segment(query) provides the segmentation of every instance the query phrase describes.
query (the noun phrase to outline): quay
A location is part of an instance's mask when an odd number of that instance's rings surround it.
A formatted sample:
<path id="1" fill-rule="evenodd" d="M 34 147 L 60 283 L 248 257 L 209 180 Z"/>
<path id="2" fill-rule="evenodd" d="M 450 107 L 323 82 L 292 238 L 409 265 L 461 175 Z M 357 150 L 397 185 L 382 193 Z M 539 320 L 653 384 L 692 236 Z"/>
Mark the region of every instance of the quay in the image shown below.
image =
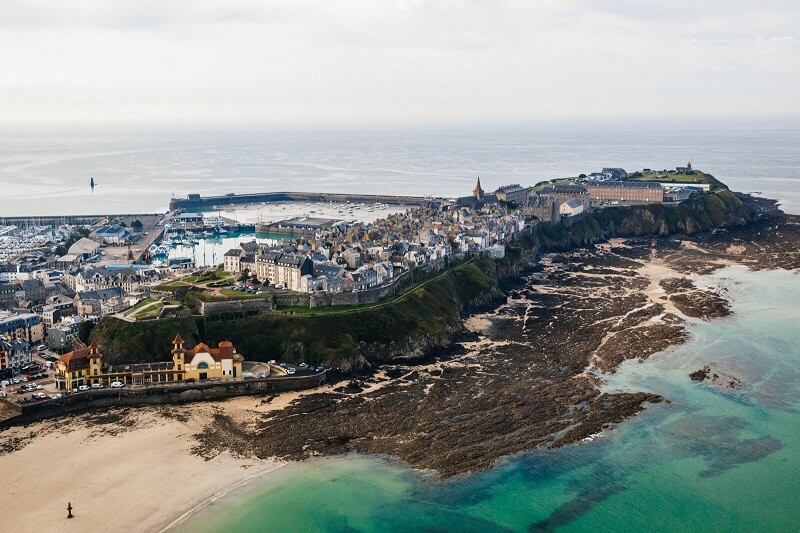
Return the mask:
<path id="1" fill-rule="evenodd" d="M 171 211 L 178 209 L 198 209 L 266 202 L 301 201 L 310 202 L 333 202 L 337 203 L 356 202 L 394 204 L 415 206 L 427 204 L 433 198 L 426 196 L 374 195 L 360 194 L 334 193 L 294 192 L 269 192 L 267 193 L 259 193 L 239 194 L 231 193 L 221 196 L 202 196 L 198 194 L 190 194 L 185 198 L 172 198 L 169 207 Z"/>

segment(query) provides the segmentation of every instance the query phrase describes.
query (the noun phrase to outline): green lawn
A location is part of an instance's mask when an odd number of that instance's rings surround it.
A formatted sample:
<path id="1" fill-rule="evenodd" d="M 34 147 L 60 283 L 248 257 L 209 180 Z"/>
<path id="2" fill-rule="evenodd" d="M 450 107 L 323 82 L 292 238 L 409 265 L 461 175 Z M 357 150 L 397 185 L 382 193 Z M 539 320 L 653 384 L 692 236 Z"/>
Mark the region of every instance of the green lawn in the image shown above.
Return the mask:
<path id="1" fill-rule="evenodd" d="M 649 171 L 647 172 L 637 172 L 629 175 L 629 181 L 647 181 L 670 182 L 693 184 L 710 184 L 713 190 L 724 190 L 728 187 L 711 175 L 696 170 L 692 175 L 680 174 L 674 171 Z"/>
<path id="2" fill-rule="evenodd" d="M 160 313 L 164 306 L 164 304 L 160 301 L 153 301 L 150 305 L 144 306 L 138 310 L 133 314 L 133 318 L 139 320 L 143 320 L 157 317 Z"/>

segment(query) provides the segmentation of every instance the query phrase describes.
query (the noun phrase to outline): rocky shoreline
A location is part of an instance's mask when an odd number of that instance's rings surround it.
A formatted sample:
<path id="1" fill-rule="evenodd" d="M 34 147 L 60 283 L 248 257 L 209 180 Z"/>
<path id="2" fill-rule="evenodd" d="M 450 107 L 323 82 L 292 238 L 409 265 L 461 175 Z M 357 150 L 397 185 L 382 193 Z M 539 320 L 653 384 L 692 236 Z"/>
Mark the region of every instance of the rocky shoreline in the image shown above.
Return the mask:
<path id="1" fill-rule="evenodd" d="M 640 361 L 688 338 L 684 325 L 689 320 L 718 320 L 731 312 L 722 289 L 699 286 L 692 277 L 737 263 L 752 269 L 800 268 L 800 217 L 790 216 L 763 220 L 691 236 L 615 238 L 578 249 L 537 256 L 537 250 L 525 249 L 515 262 L 497 265 L 505 296 L 500 302 L 482 301 L 466 313 L 463 329 L 454 332 L 448 342 L 439 341 L 436 355 L 372 363 L 367 374 L 343 376 L 340 381 L 317 390 L 287 395 L 244 409 L 227 409 L 228 402 L 216 403 L 194 422 L 202 429 L 191 434 L 193 455 L 208 460 L 224 453 L 251 460 L 292 460 L 357 451 L 395 457 L 416 468 L 433 470 L 444 478 L 490 467 L 502 457 L 538 448 L 553 448 L 584 441 L 645 409 L 647 405 L 670 400 L 650 393 L 610 393 L 602 391 L 603 374 L 612 373 L 625 360 Z M 4 442 L 9 451 L 27 446 L 27 440 Z M 104 418 L 92 421 L 102 427 Z M 118 423 L 109 418 L 109 428 Z"/>
<path id="2" fill-rule="evenodd" d="M 240 431 L 247 431 L 248 453 L 264 458 L 296 459 L 355 451 L 394 456 L 414 467 L 433 470 L 446 477 L 489 467 L 499 458 L 539 447 L 558 447 L 586 439 L 665 399 L 648 393 L 609 394 L 601 391 L 602 373 L 613 372 L 623 360 L 640 360 L 688 338 L 683 324 L 690 319 L 716 320 L 731 313 L 724 295 L 720 289 L 696 286 L 689 276 L 740 263 L 752 268 L 799 268 L 800 218 L 790 217 L 692 237 L 621 239 L 567 253 L 545 255 L 508 293 L 507 301 L 490 311 L 471 314 L 456 345 L 427 364 L 387 364 L 373 374 L 339 384 L 324 392 L 302 395 L 285 408 L 264 413 L 246 429 L 237 427 L 237 442 L 242 442 Z"/>

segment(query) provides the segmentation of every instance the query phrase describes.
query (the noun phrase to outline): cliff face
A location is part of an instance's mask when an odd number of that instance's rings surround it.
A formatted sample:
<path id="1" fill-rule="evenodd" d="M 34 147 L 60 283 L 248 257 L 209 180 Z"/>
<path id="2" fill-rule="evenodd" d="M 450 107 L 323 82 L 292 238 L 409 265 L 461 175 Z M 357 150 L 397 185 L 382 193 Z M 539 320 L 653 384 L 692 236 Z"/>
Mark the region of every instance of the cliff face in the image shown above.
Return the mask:
<path id="1" fill-rule="evenodd" d="M 106 356 L 111 364 L 165 361 L 171 360 L 172 341 L 178 332 L 188 345 L 192 346 L 202 339 L 201 332 L 202 322 L 198 325 L 198 320 L 193 317 L 179 317 L 160 320 L 154 320 L 139 322 L 130 322 L 112 317 L 105 317 L 92 332 L 92 338 L 98 341 L 102 351 Z"/>
<path id="2" fill-rule="evenodd" d="M 677 205 L 650 204 L 646 205 L 605 209 L 590 214 L 572 224 L 552 225 L 541 225 L 537 228 L 536 237 L 542 251 L 565 251 L 615 237 L 629 237 L 682 235 L 690 235 L 715 229 L 748 224 L 757 218 L 756 211 L 747 203 L 728 190 L 721 190 L 717 192 L 698 195 Z"/>
<path id="3" fill-rule="evenodd" d="M 744 225 L 756 219 L 756 210 L 729 191 L 722 191 L 698 196 L 676 206 L 652 205 L 608 209 L 589 214 L 571 224 L 539 225 L 533 234 L 510 244 L 503 260 L 476 259 L 433 278 L 389 304 L 347 312 L 322 312 L 314 314 L 267 313 L 240 319 L 216 320 L 184 318 L 132 323 L 112 318 L 104 319 L 93 334 L 114 363 L 168 360 L 171 340 L 177 332 L 191 344 L 203 340 L 209 344 L 231 339 L 245 358 L 257 360 L 276 359 L 296 363 L 303 361 L 313 364 L 323 363 L 347 371 L 359 371 L 375 363 L 422 358 L 450 346 L 456 334 L 462 330 L 461 318 L 466 309 L 494 304 L 504 298 L 501 288 L 512 284 L 536 265 L 538 254 L 550 251 L 565 251 L 616 237 L 687 235 L 719 228 Z"/>

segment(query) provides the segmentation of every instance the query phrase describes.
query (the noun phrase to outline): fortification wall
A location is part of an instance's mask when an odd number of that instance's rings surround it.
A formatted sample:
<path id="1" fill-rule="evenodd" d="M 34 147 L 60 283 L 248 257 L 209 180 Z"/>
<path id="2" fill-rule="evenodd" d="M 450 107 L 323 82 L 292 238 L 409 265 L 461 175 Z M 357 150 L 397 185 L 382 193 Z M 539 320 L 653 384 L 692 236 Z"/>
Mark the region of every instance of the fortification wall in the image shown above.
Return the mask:
<path id="1" fill-rule="evenodd" d="M 272 311 L 274 307 L 272 298 L 244 298 L 242 299 L 236 299 L 220 301 L 198 301 L 198 312 L 202 315 L 209 317 L 220 316 L 244 316 Z"/>

